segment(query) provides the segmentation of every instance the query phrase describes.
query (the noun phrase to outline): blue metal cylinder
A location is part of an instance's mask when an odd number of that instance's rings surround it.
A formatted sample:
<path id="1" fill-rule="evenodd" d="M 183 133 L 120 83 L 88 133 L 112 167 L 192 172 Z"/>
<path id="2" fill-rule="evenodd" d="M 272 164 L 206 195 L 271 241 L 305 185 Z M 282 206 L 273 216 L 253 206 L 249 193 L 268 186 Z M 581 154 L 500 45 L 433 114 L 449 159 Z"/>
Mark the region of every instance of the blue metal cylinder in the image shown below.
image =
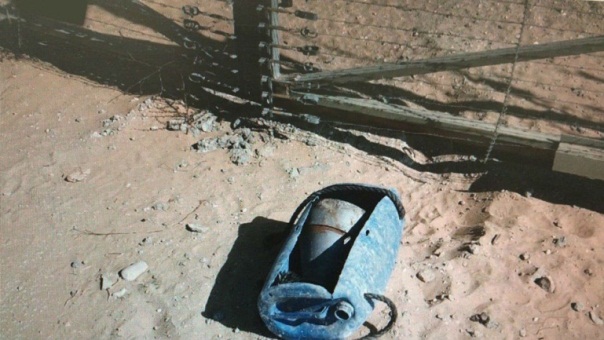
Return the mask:
<path id="1" fill-rule="evenodd" d="M 339 339 L 352 335 L 366 320 L 374 307 L 373 301 L 367 298 L 366 294 L 382 294 L 394 267 L 405 221 L 403 208 L 395 191 L 373 186 L 354 184 L 343 184 L 329 187 L 312 194 L 299 208 L 292 218 L 291 231 L 268 276 L 258 300 L 260 316 L 270 330 L 279 337 L 290 339 Z"/>

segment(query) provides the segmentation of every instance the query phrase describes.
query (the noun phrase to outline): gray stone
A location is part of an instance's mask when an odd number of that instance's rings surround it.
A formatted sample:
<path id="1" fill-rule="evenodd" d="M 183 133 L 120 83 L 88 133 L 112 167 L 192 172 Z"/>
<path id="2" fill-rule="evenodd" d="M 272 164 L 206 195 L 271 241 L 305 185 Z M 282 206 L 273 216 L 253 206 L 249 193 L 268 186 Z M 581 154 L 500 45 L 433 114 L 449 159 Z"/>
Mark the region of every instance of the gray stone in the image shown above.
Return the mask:
<path id="1" fill-rule="evenodd" d="M 186 229 L 187 230 L 191 232 L 202 233 L 208 232 L 207 231 L 210 229 L 207 227 L 201 226 L 200 224 L 194 223 L 189 223 L 185 225 Z"/>
<path id="2" fill-rule="evenodd" d="M 179 131 L 181 128 L 181 126 L 184 122 L 184 120 L 180 119 L 176 120 L 169 120 L 167 123 L 167 129 L 170 131 Z"/>
<path id="3" fill-rule="evenodd" d="M 72 183 L 80 182 L 83 181 L 90 175 L 91 171 L 90 169 L 83 170 L 79 170 L 69 174 L 65 177 L 65 181 Z"/>
<path id="4" fill-rule="evenodd" d="M 425 269 L 420 271 L 416 274 L 416 275 L 419 280 L 425 283 L 427 283 L 433 281 L 436 277 L 436 276 L 433 270 L 429 269 Z"/>
<path id="5" fill-rule="evenodd" d="M 136 279 L 148 269 L 148 265 L 146 262 L 142 261 L 137 261 L 139 262 L 134 263 L 120 271 L 120 275 L 124 280 L 129 281 L 133 281 Z"/>
<path id="6" fill-rule="evenodd" d="M 555 290 L 555 286 L 553 281 L 550 277 L 546 276 L 542 276 L 535 279 L 534 282 L 541 288 L 546 291 L 552 294 Z"/>
<path id="7" fill-rule="evenodd" d="M 564 247 L 567 245 L 567 241 L 565 236 L 559 236 L 561 237 L 554 238 L 553 241 L 554 245 L 557 247 Z"/>
<path id="8" fill-rule="evenodd" d="M 231 152 L 231 156 L 230 158 L 233 163 L 237 165 L 241 165 L 249 163 L 251 158 L 251 150 L 249 149 L 232 149 Z"/>
<path id="9" fill-rule="evenodd" d="M 152 209 L 158 211 L 156 210 L 167 211 L 169 209 L 169 205 L 161 202 L 157 202 L 151 206 Z"/>
<path id="10" fill-rule="evenodd" d="M 593 323 L 597 325 L 604 325 L 604 319 L 603 321 L 595 311 L 590 311 L 589 314 L 589 316 Z"/>
<path id="11" fill-rule="evenodd" d="M 579 311 L 583 310 L 584 306 L 579 302 L 572 302 L 571 304 L 571 308 L 575 311 L 579 312 Z"/>
<path id="12" fill-rule="evenodd" d="M 101 286 L 101 290 L 106 290 L 112 287 L 117 281 L 117 276 L 114 274 L 102 274 L 101 277 L 100 282 Z"/>
<path id="13" fill-rule="evenodd" d="M 112 296 L 116 297 L 117 298 L 123 298 L 127 294 L 127 290 L 126 288 L 122 288 L 122 289 L 118 291 L 113 293 Z"/>
<path id="14" fill-rule="evenodd" d="M 286 171 L 289 175 L 289 177 L 293 179 L 299 177 L 300 175 L 299 169 L 295 167 L 294 167 L 287 170 Z"/>

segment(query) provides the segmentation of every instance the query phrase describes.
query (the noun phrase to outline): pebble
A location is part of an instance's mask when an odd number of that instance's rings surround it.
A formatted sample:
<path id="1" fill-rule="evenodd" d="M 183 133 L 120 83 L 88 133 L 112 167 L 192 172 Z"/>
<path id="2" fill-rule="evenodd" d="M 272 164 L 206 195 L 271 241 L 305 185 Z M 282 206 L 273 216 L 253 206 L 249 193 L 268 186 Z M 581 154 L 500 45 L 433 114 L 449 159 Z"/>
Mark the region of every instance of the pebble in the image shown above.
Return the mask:
<path id="1" fill-rule="evenodd" d="M 476 254 L 478 253 L 480 249 L 480 245 L 476 243 L 469 243 L 462 246 L 461 250 L 466 252 L 470 254 Z"/>
<path id="2" fill-rule="evenodd" d="M 541 288 L 546 291 L 550 293 L 552 293 L 555 291 L 555 287 L 553 281 L 550 277 L 546 276 L 542 276 L 534 280 L 535 284 L 536 284 Z"/>
<path id="3" fill-rule="evenodd" d="M 189 223 L 185 225 L 186 229 L 187 230 L 191 232 L 202 233 L 208 232 L 207 231 L 210 229 L 207 227 L 203 227 L 202 225 L 195 223 Z"/>
<path id="4" fill-rule="evenodd" d="M 519 336 L 522 337 L 526 337 L 527 333 L 527 332 L 524 328 L 519 331 Z"/>
<path id="5" fill-rule="evenodd" d="M 604 320 L 601 319 L 594 311 L 590 311 L 589 314 L 590 319 L 597 325 L 604 325 Z"/>
<path id="6" fill-rule="evenodd" d="M 564 247 L 567 245 L 567 241 L 565 237 L 563 236 L 559 236 L 561 237 L 554 238 L 553 241 L 553 242 L 556 247 Z"/>
<path id="7" fill-rule="evenodd" d="M 161 202 L 160 202 L 153 204 L 151 207 L 152 209 L 158 211 L 156 210 L 167 211 L 169 209 L 169 205 Z"/>
<path id="8" fill-rule="evenodd" d="M 72 183 L 80 182 L 83 181 L 90 175 L 91 171 L 90 169 L 85 169 L 87 170 L 79 170 L 74 172 L 70 174 L 65 177 L 65 181 Z"/>
<path id="9" fill-rule="evenodd" d="M 530 254 L 526 253 L 521 253 L 523 254 L 520 254 L 519 258 L 524 261 L 528 260 L 530 258 Z"/>
<path id="10" fill-rule="evenodd" d="M 149 245 L 153 243 L 153 238 L 149 236 L 144 238 L 143 238 L 139 244 L 140 245 Z"/>
<path id="11" fill-rule="evenodd" d="M 178 131 L 181 129 L 181 125 L 185 122 L 182 120 L 169 120 L 167 123 L 167 129 L 170 131 Z"/>
<path id="12" fill-rule="evenodd" d="M 117 277 L 115 277 L 115 274 L 111 275 L 112 274 L 102 274 L 101 277 L 101 290 L 106 290 L 110 288 L 116 283 L 117 279 Z"/>
<path id="13" fill-rule="evenodd" d="M 70 264 L 72 268 L 76 269 L 80 267 L 83 264 L 82 261 L 72 261 L 74 262 L 70 262 L 72 263 Z"/>
<path id="14" fill-rule="evenodd" d="M 579 312 L 579 311 L 583 310 L 584 306 L 579 302 L 572 302 L 571 304 L 571 308 L 575 311 Z"/>
<path id="15" fill-rule="evenodd" d="M 112 296 L 115 296 L 117 298 L 122 298 L 126 295 L 127 291 L 127 289 L 126 288 L 122 288 L 122 289 L 118 291 L 113 293 Z"/>
<path id="16" fill-rule="evenodd" d="M 496 322 L 492 320 L 488 314 L 484 312 L 482 312 L 482 313 L 471 316 L 470 319 L 472 321 L 481 323 L 484 326 L 490 329 L 496 328 L 498 325 Z"/>
<path id="17" fill-rule="evenodd" d="M 416 275 L 419 280 L 425 283 L 427 283 L 433 281 L 435 278 L 436 277 L 434 271 L 430 269 L 425 269 L 420 271 L 416 274 Z"/>
<path id="18" fill-rule="evenodd" d="M 300 172 L 299 172 L 298 168 L 294 167 L 287 170 L 286 171 L 288 174 L 290 178 L 294 179 L 300 176 Z"/>
<path id="19" fill-rule="evenodd" d="M 147 263 L 143 261 L 139 261 L 135 263 L 134 263 L 120 271 L 120 275 L 124 280 L 129 281 L 133 281 L 146 271 L 147 271 L 148 267 Z"/>

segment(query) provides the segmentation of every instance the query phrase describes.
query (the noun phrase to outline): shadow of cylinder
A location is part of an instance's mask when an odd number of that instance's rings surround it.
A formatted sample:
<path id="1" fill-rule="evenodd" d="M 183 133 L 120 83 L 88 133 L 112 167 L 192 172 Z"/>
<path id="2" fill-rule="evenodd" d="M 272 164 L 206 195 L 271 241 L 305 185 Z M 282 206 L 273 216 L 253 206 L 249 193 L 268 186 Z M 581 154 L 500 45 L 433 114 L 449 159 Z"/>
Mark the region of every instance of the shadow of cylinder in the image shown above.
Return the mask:
<path id="1" fill-rule="evenodd" d="M 227 327 L 268 337 L 272 337 L 271 333 L 266 329 L 258 313 L 257 304 L 258 297 L 267 275 L 289 231 L 287 223 L 257 216 L 252 222 L 240 225 L 237 238 L 231 250 L 225 263 L 219 272 L 202 315 L 207 318 L 220 323 Z"/>

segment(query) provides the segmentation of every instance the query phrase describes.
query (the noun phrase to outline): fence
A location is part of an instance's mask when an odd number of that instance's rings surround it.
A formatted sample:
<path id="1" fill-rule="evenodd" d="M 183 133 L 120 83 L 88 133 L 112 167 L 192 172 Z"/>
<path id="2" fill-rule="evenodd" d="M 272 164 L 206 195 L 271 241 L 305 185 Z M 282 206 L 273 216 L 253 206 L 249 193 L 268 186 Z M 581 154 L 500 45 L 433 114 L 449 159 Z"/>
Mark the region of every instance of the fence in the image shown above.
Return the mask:
<path id="1" fill-rule="evenodd" d="M 596 162 L 595 173 L 604 173 L 600 165 L 604 124 L 602 104 L 604 72 L 604 3 L 539 0 L 426 1 L 376 0 L 257 0 L 165 1 L 159 0 L 127 1 L 91 0 L 85 27 L 69 25 L 36 17 L 19 16 L 11 6 L 1 6 L 5 20 L 0 20 L 5 32 L 15 32 L 14 45 L 29 44 L 28 52 L 67 71 L 130 92 L 165 93 L 172 89 L 185 99 L 205 100 L 206 96 L 191 89 L 228 94 L 257 102 L 270 112 L 295 111 L 321 113 L 323 117 L 416 133 L 433 134 L 481 147 L 485 160 L 493 157 L 522 159 L 551 165 L 565 148 L 581 162 Z M 103 54 L 111 54 L 118 59 L 97 57 Z M 27 32 L 38 34 L 28 39 Z"/>
<path id="2" fill-rule="evenodd" d="M 593 2 L 525 1 L 500 1 L 494 0 L 475 2 L 444 1 L 338 0 L 329 2 L 310 0 L 285 3 L 286 7 L 263 8 L 265 12 L 278 14 L 278 25 L 263 24 L 272 40 L 270 46 L 277 49 L 281 58 L 269 60 L 280 72 L 273 74 L 274 94 L 277 98 L 351 112 L 389 121 L 386 126 L 405 128 L 412 131 L 421 130 L 485 145 L 485 162 L 493 152 L 503 158 L 505 153 L 551 163 L 560 145 L 568 143 L 601 148 L 604 124 L 604 110 L 601 105 L 604 90 L 601 85 L 604 75 L 604 6 Z"/>

